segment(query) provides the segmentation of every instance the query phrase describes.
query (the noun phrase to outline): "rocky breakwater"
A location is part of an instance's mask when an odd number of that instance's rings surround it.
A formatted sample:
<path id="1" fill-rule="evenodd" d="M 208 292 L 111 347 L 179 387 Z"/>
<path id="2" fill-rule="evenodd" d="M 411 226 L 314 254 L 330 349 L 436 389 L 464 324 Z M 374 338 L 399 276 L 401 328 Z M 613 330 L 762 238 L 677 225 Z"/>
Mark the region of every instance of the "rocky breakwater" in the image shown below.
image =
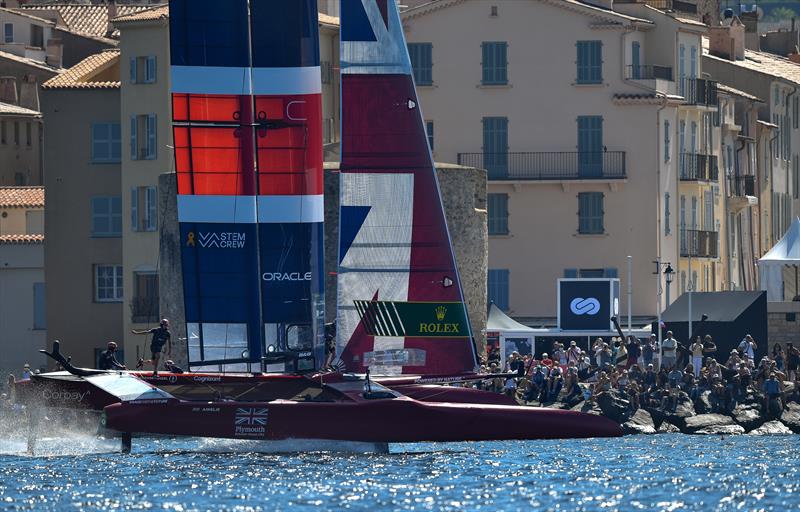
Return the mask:
<path id="1" fill-rule="evenodd" d="M 735 404 L 728 404 L 727 410 L 712 406 L 708 391 L 693 400 L 684 392 L 679 392 L 672 403 L 658 406 L 644 406 L 634 410 L 627 395 L 615 390 L 598 394 L 593 400 L 581 401 L 577 399 L 567 401 L 560 399 L 551 403 L 528 405 L 540 405 L 553 408 L 568 409 L 604 416 L 620 424 L 626 434 L 650 434 L 679 432 L 694 435 L 728 435 L 745 434 L 756 435 L 800 433 L 800 403 L 792 401 L 785 404 L 782 411 L 764 411 L 764 398 L 761 393 L 751 392 L 738 398 Z"/>

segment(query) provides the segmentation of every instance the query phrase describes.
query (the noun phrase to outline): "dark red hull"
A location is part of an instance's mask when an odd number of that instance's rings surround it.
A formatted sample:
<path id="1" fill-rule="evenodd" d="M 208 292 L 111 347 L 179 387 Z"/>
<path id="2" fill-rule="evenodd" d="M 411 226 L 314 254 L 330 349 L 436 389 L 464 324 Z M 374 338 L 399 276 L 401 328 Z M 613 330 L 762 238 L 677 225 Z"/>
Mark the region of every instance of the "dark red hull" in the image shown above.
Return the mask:
<path id="1" fill-rule="evenodd" d="M 619 425 L 603 417 L 562 410 L 476 404 L 426 403 L 403 397 L 358 401 L 306 402 L 275 401 L 267 403 L 239 402 L 218 402 L 200 404 L 169 400 L 158 403 L 127 402 L 111 405 L 104 410 L 106 427 L 116 431 L 152 434 L 264 440 L 311 439 L 384 443 L 391 442 L 441 442 L 608 437 L 620 436 L 622 432 Z"/>

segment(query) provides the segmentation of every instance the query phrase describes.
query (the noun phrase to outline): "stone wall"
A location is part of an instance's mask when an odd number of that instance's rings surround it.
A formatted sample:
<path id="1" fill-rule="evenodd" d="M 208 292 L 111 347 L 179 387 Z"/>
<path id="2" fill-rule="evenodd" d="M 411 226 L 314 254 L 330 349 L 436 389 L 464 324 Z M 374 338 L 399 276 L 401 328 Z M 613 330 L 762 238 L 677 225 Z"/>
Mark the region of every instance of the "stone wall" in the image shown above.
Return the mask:
<path id="1" fill-rule="evenodd" d="M 768 318 L 768 336 L 769 340 L 768 349 L 770 354 L 775 343 L 781 343 L 785 350 L 786 342 L 791 342 L 796 346 L 800 346 L 800 302 L 767 302 Z"/>
<path id="2" fill-rule="evenodd" d="M 447 219 L 459 269 L 464 293 L 479 354 L 485 354 L 485 328 L 487 317 L 488 236 L 486 202 L 486 173 L 482 170 L 450 164 L 436 164 Z M 170 319 L 173 339 L 177 341 L 173 349 L 173 360 L 179 365 L 186 365 L 185 323 L 184 319 L 179 236 L 177 217 L 175 174 L 161 174 L 159 181 L 159 212 L 164 212 L 160 224 L 160 246 L 159 285 L 160 309 L 162 316 Z M 326 281 L 326 323 L 336 318 L 336 271 L 338 264 L 339 191 L 338 186 L 338 163 L 325 163 L 325 240 L 324 245 Z"/>

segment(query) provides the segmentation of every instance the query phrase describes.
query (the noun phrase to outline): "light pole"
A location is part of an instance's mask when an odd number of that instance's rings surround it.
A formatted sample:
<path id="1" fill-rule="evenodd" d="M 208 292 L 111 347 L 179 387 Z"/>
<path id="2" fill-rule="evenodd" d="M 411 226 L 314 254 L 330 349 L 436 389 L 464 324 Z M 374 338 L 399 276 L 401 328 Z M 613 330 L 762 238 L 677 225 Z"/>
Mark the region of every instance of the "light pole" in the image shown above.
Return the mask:
<path id="1" fill-rule="evenodd" d="M 674 271 L 672 268 L 670 262 L 666 263 L 666 268 L 662 271 L 665 277 L 666 285 L 666 304 L 668 308 L 670 301 L 670 286 L 673 281 L 674 277 Z"/>

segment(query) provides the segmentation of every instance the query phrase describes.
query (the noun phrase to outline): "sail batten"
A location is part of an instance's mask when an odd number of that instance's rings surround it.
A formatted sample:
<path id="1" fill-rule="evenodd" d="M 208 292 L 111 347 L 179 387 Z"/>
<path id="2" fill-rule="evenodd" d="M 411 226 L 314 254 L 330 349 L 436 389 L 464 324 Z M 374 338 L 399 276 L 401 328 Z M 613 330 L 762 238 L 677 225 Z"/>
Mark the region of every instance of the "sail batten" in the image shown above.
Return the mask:
<path id="1" fill-rule="evenodd" d="M 436 178 L 414 85 L 404 35 L 395 3 L 384 0 L 341 0 L 342 132 L 340 178 L 340 245 L 338 281 L 337 352 L 345 367 L 353 371 L 371 370 L 379 374 L 458 374 L 476 371 L 475 351 Z"/>

